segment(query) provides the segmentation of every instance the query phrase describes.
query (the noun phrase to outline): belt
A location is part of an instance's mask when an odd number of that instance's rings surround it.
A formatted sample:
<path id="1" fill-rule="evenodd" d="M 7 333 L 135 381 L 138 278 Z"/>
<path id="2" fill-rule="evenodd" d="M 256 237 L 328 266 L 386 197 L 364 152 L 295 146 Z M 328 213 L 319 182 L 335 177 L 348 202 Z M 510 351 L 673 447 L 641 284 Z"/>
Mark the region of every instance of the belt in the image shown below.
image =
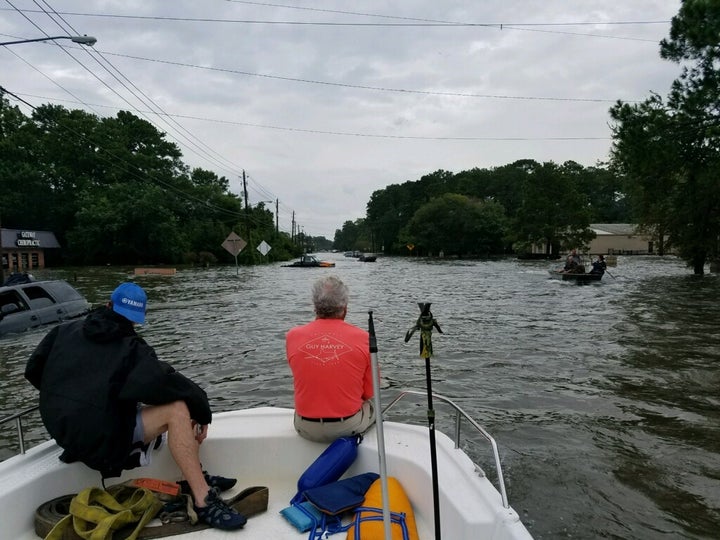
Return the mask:
<path id="1" fill-rule="evenodd" d="M 312 418 L 301 416 L 299 417 L 303 420 L 306 421 L 323 423 L 330 422 L 341 422 L 351 418 L 358 413 L 356 413 L 349 416 L 338 418 Z"/>

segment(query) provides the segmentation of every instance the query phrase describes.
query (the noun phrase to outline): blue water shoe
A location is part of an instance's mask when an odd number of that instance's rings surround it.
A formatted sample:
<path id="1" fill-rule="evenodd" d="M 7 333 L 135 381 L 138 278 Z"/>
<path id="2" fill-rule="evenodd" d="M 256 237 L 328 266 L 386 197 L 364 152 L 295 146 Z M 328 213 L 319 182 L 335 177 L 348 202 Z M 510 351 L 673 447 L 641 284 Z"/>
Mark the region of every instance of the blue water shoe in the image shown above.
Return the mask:
<path id="1" fill-rule="evenodd" d="M 214 528 L 225 530 L 234 530 L 242 528 L 247 522 L 246 517 L 227 505 L 220 497 L 217 488 L 211 488 L 205 498 L 206 506 L 201 508 L 195 506 L 194 509 L 199 519 Z"/>
<path id="2" fill-rule="evenodd" d="M 220 476 L 210 475 L 206 471 L 202 471 L 209 488 L 217 488 L 219 492 L 223 492 L 232 488 L 236 484 L 237 480 L 233 478 L 228 478 Z M 188 483 L 185 479 L 181 481 L 179 483 L 182 493 L 187 494 L 192 494 Z"/>

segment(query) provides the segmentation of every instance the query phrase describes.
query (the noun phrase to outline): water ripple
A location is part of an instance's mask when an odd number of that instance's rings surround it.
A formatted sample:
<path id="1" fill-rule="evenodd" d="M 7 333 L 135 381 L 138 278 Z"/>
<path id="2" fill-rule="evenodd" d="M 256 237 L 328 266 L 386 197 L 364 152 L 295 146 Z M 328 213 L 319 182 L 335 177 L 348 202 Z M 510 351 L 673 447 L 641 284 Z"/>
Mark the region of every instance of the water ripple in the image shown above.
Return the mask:
<path id="1" fill-rule="evenodd" d="M 333 269 L 294 269 L 272 264 L 250 268 L 181 269 L 174 277 L 144 276 L 136 278 L 149 292 L 150 308 L 142 334 L 164 359 L 205 387 L 216 411 L 263 405 L 292 406 L 292 383 L 284 352 L 284 335 L 290 327 L 312 319 L 311 282 L 324 272 L 339 275 L 351 288 L 348 321 L 367 328 L 369 310 L 374 313 L 384 400 L 401 388 L 426 389 L 425 365 L 419 354 L 417 334 L 406 344 L 403 337 L 419 316 L 418 302 L 432 302 L 432 310 L 444 333 L 432 335 L 436 356 L 431 360 L 432 390 L 453 399 L 493 434 L 499 445 L 510 500 L 536 538 L 714 538 L 720 528 L 720 401 L 717 390 L 720 385 L 720 279 L 715 274 L 698 279 L 673 257 L 621 257 L 602 282 L 583 286 L 548 279 L 547 262 L 467 261 L 379 258 L 376 263 L 363 263 L 335 254 L 323 255 L 336 261 Z M 25 361 L 47 329 L 0 338 L 0 402 L 4 415 L 35 402 L 38 395 L 22 377 Z M 131 268 L 106 267 L 45 272 L 48 277 L 62 277 L 72 282 L 95 304 L 104 303 L 113 287 L 133 274 Z M 488 444 L 465 428 L 464 449 L 494 478 Z M 405 420 L 427 425 L 427 404 L 421 400 L 399 405 L 398 414 Z M 46 436 L 37 418 L 28 423 L 30 441 L 40 441 Z M 0 459 L 15 451 L 11 437 L 0 435 Z M 437 427 L 452 434 L 453 418 L 439 413 Z"/>

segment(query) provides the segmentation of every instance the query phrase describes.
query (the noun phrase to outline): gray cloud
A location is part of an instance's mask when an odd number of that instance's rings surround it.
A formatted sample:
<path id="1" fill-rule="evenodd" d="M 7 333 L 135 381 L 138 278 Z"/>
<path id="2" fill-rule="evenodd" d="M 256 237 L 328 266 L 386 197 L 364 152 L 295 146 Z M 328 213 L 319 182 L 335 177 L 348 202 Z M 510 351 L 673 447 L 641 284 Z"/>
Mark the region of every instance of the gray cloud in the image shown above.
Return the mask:
<path id="1" fill-rule="evenodd" d="M 607 112 L 614 99 L 643 100 L 651 90 L 665 94 L 680 68 L 659 58 L 658 41 L 667 35 L 669 24 L 606 24 L 623 21 L 669 21 L 679 8 L 679 0 L 636 0 L 632 2 L 502 1 L 429 1 L 397 2 L 370 0 L 352 10 L 387 16 L 374 17 L 217 0 L 160 2 L 69 0 L 53 6 L 77 32 L 98 37 L 97 49 L 121 72 L 168 113 L 198 118 L 177 120 L 197 138 L 223 156 L 223 161 L 196 154 L 180 142 L 186 162 L 231 178 L 234 192 L 241 193 L 239 178 L 244 168 L 250 176 L 250 201 L 280 199 L 280 227 L 289 231 L 292 211 L 307 234 L 331 236 L 344 222 L 364 216 L 366 203 L 374 190 L 417 178 L 440 168 L 451 171 L 498 166 L 523 158 L 559 162 L 574 160 L 589 166 L 606 159 L 610 144 Z M 87 108 L 36 70 L 43 73 L 84 102 L 97 114 L 111 115 L 130 106 L 54 45 L 24 44 L 0 49 L 4 86 L 36 105 L 50 101 L 74 108 Z M 234 20 L 411 23 L 413 19 L 477 23 L 502 23 L 504 28 L 483 26 L 461 27 L 322 26 L 183 21 L 83 16 L 79 13 Z M 40 37 L 40 31 L 24 17 L 8 7 L 0 19 L 0 40 Z M 88 53 L 72 46 L 72 55 L 142 112 L 147 108 L 102 70 Z M 65 33 L 30 0 L 16 0 L 15 5 L 50 36 Z M 175 128 L 148 114 L 158 128 L 176 137 Z M 314 9 L 338 10 L 337 2 L 313 2 Z M 546 23 L 574 23 L 597 22 L 593 25 L 550 26 Z M 358 88 L 362 86 L 419 92 L 398 92 Z M 548 140 L 586 137 L 601 140 Z M 486 140 L 450 140 L 463 137 Z"/>

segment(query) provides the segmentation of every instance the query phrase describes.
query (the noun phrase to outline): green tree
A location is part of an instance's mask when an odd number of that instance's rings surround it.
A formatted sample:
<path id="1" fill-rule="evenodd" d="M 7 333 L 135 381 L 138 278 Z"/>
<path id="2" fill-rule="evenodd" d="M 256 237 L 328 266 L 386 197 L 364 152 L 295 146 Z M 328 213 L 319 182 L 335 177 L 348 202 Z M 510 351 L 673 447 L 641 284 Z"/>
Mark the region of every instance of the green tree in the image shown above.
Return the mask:
<path id="1" fill-rule="evenodd" d="M 615 128 L 612 154 L 614 167 L 626 177 L 626 190 L 641 228 L 657 242 L 659 255 L 663 255 L 666 249 L 665 238 L 671 227 L 671 222 L 676 214 L 678 178 L 679 171 L 683 168 L 681 148 L 672 135 L 675 129 L 675 121 L 668 111 L 661 97 L 654 95 L 641 104 L 618 104 L 610 111 L 611 117 L 622 128 Z"/>
<path id="2" fill-rule="evenodd" d="M 221 244 L 234 227 L 241 231 L 238 225 L 239 221 L 243 215 L 242 204 L 240 197 L 229 192 L 229 180 L 225 177 L 220 177 L 214 172 L 199 168 L 194 168 L 190 172 L 187 180 L 189 184 L 182 189 L 188 195 L 184 197 L 185 210 L 183 215 L 184 227 L 188 238 L 189 250 L 184 257 L 187 262 L 202 263 L 200 253 L 211 253 L 216 260 L 235 260 L 223 249 Z"/>
<path id="3" fill-rule="evenodd" d="M 333 246 L 340 251 L 361 251 L 368 252 L 372 250 L 371 234 L 367 224 L 366 219 L 360 218 L 354 221 L 346 221 L 343 225 L 342 229 L 336 230 L 333 243 Z"/>
<path id="4" fill-rule="evenodd" d="M 43 203 L 51 197 L 50 188 L 42 186 L 42 176 L 34 157 L 38 151 L 34 138 L 28 136 L 27 119 L 18 107 L 12 106 L 0 91 L 0 188 L 3 194 L 0 198 L 0 217 L 5 226 L 26 226 L 42 223 L 47 209 Z"/>
<path id="5" fill-rule="evenodd" d="M 527 250 L 531 244 L 546 244 L 546 254 L 556 253 L 555 249 L 568 249 L 585 246 L 595 235 L 589 228 L 590 218 L 590 206 L 587 197 L 579 191 L 575 175 L 576 168 L 572 165 L 560 167 L 550 161 L 544 164 L 530 163 L 525 164 L 526 176 L 522 186 L 522 201 L 512 214 L 512 236 L 517 250 Z"/>
<path id="6" fill-rule="evenodd" d="M 560 171 L 572 180 L 576 190 L 586 198 L 590 215 L 589 218 L 591 223 L 631 223 L 633 218 L 624 192 L 623 177 L 607 167 L 596 166 L 592 167 L 585 167 L 573 161 L 567 161 L 561 165 Z"/>
<path id="7" fill-rule="evenodd" d="M 417 245 L 418 251 L 436 255 L 442 252 L 460 257 L 470 255 L 485 256 L 502 253 L 505 220 L 503 207 L 496 202 L 473 200 L 463 195 L 447 193 L 430 200 L 416 211 L 407 226 L 406 235 L 407 242 Z"/>
<path id="8" fill-rule="evenodd" d="M 77 216 L 77 224 L 68 235 L 68 242 L 72 249 L 74 260 L 86 264 L 126 264 L 171 263 L 180 262 L 187 249 L 187 241 L 178 218 L 166 204 L 166 192 L 151 184 L 130 185 L 115 184 L 104 189 L 102 194 L 87 192 L 82 200 L 83 206 Z"/>
<path id="9" fill-rule="evenodd" d="M 660 43 L 660 57 L 683 64 L 680 76 L 674 82 L 666 102 L 653 95 L 642 104 L 630 105 L 620 102 L 611 109 L 614 137 L 613 161 L 634 185 L 630 191 L 639 210 L 639 220 L 642 225 L 660 235 L 668 234 L 668 244 L 674 247 L 696 274 L 703 274 L 706 260 L 718 260 L 720 240 L 720 183 L 716 180 L 720 160 L 720 48 L 717 43 L 720 32 L 720 3 L 703 0 L 684 0 L 677 15 L 673 18 L 669 37 Z M 660 197 L 656 205 L 649 202 L 653 196 Z M 659 163 L 649 163 L 654 157 Z"/>
<path id="10" fill-rule="evenodd" d="M 414 213 L 415 208 L 410 199 L 409 183 L 401 185 L 394 184 L 373 192 L 366 208 L 367 221 L 377 246 L 374 250 L 381 250 L 390 253 L 406 252 L 404 245 L 400 246 L 399 237 L 401 229 L 405 226 Z"/>
<path id="11" fill-rule="evenodd" d="M 78 206 L 79 195 L 92 185 L 98 174 L 97 137 L 98 119 L 94 115 L 78 110 L 68 110 L 61 106 L 43 105 L 34 109 L 32 115 L 17 134 L 14 144 L 22 151 L 22 176 L 15 178 L 22 182 L 24 177 L 28 183 L 20 188 L 23 199 L 23 211 L 39 207 L 42 211 L 26 217 L 28 226 L 55 231 L 61 244 L 65 244 L 65 234 L 72 228 Z M 29 200 L 35 203 L 26 205 Z"/>

